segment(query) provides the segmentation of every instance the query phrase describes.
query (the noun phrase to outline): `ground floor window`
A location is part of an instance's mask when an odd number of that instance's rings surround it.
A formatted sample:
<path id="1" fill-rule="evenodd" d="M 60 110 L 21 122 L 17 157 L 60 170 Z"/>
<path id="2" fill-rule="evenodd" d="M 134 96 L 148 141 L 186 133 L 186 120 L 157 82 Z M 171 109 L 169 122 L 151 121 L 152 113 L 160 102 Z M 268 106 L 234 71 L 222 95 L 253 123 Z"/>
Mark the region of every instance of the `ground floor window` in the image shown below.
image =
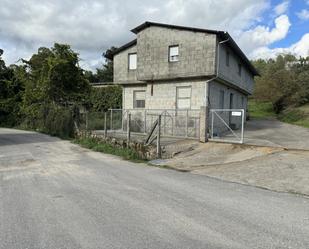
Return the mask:
<path id="1" fill-rule="evenodd" d="M 191 107 L 191 86 L 185 86 L 183 87 L 177 87 L 176 89 L 177 109 L 190 109 Z"/>
<path id="2" fill-rule="evenodd" d="M 146 91 L 144 90 L 138 90 L 133 92 L 133 107 L 136 108 L 145 108 Z"/>

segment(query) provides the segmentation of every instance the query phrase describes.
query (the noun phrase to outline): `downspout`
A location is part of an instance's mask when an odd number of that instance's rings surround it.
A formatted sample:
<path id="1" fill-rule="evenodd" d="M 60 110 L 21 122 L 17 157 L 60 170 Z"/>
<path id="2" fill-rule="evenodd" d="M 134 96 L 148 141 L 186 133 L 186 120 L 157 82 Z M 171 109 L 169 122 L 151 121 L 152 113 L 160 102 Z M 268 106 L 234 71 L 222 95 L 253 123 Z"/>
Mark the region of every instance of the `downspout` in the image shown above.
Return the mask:
<path id="1" fill-rule="evenodd" d="M 214 80 L 218 78 L 219 76 L 219 72 L 220 50 L 220 45 L 224 43 L 229 41 L 231 39 L 229 38 L 225 40 L 218 43 L 217 48 L 217 53 L 216 70 L 216 76 L 210 79 L 205 82 L 205 107 L 209 107 L 210 103 L 209 98 L 209 94 L 210 90 L 209 83 Z M 227 33 L 225 32 L 224 32 L 225 34 Z"/>

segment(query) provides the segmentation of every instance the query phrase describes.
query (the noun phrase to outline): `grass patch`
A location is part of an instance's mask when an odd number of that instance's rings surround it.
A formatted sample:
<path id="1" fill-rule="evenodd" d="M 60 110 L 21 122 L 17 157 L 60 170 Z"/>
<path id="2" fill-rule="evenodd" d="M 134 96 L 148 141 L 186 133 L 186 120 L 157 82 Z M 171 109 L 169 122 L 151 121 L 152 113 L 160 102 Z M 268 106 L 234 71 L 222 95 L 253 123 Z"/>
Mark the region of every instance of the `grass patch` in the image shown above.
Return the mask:
<path id="1" fill-rule="evenodd" d="M 263 118 L 276 117 L 276 114 L 274 113 L 272 104 L 269 102 L 261 102 L 253 100 L 249 100 L 248 107 L 250 118 L 262 119 Z"/>
<path id="2" fill-rule="evenodd" d="M 252 100 L 249 100 L 248 106 L 250 118 L 260 119 L 267 118 L 276 118 L 281 121 L 284 122 L 304 127 L 309 128 L 309 105 L 304 105 L 300 107 L 291 107 L 285 110 L 279 114 L 278 115 L 274 113 L 272 105 L 270 102 L 261 102 L 257 101 L 250 99 Z"/>
<path id="3" fill-rule="evenodd" d="M 309 112 L 306 112 L 303 107 L 300 107 L 296 108 L 290 108 L 284 111 L 280 114 L 278 115 L 278 119 L 283 122 L 284 122 L 309 128 Z"/>
<path id="4" fill-rule="evenodd" d="M 75 139 L 74 138 L 73 142 L 82 146 L 82 147 L 90 149 L 94 151 L 110 154 L 118 156 L 124 159 L 136 162 L 146 162 L 146 160 L 141 157 L 134 149 L 128 148 L 123 148 L 117 147 L 105 142 L 104 141 L 97 138 L 87 137 L 83 137 Z"/>

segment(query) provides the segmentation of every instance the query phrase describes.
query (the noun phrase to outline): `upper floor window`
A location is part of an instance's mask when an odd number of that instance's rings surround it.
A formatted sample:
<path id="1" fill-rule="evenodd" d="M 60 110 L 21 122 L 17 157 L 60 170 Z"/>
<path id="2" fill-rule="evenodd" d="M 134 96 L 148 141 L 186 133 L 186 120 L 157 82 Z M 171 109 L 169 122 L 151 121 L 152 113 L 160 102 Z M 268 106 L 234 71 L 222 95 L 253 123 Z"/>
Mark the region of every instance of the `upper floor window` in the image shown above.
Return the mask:
<path id="1" fill-rule="evenodd" d="M 174 46 L 169 46 L 169 62 L 177 62 L 179 59 L 179 46 L 177 45 L 172 45 Z"/>
<path id="2" fill-rule="evenodd" d="M 146 91 L 142 90 L 136 90 L 138 91 L 134 91 L 133 94 L 134 95 L 133 98 L 133 107 L 136 108 L 145 108 Z"/>
<path id="3" fill-rule="evenodd" d="M 228 50 L 226 52 L 226 66 L 229 67 L 230 63 L 230 54 Z"/>
<path id="4" fill-rule="evenodd" d="M 238 75 L 241 76 L 242 72 L 242 67 L 240 63 L 238 63 Z"/>
<path id="5" fill-rule="evenodd" d="M 136 70 L 137 68 L 137 54 L 135 53 L 130 53 L 128 56 L 128 66 L 129 70 Z"/>

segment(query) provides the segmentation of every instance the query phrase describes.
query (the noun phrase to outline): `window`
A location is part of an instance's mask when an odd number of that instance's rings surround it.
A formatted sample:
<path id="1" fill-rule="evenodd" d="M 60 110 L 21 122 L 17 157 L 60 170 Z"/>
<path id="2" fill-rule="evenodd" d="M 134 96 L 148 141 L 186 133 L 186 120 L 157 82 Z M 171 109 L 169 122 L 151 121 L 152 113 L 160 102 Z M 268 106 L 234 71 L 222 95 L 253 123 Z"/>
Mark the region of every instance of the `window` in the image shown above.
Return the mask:
<path id="1" fill-rule="evenodd" d="M 191 86 L 188 86 L 184 87 L 178 87 L 176 88 L 177 104 L 177 109 L 190 109 L 191 107 Z"/>
<path id="2" fill-rule="evenodd" d="M 137 66 L 137 54 L 135 53 L 130 53 L 128 57 L 128 62 L 129 70 L 136 70 Z"/>
<path id="3" fill-rule="evenodd" d="M 230 63 L 230 54 L 228 50 L 226 50 L 226 66 L 229 67 Z"/>
<path id="4" fill-rule="evenodd" d="M 133 102 L 133 107 L 136 108 L 145 108 L 145 104 L 146 92 L 143 90 L 137 90 L 139 91 L 134 91 L 133 94 L 134 95 L 133 98 L 134 104 Z"/>
<path id="5" fill-rule="evenodd" d="M 224 99 L 225 95 L 224 97 L 225 93 L 224 95 L 224 90 L 220 90 L 219 103 L 219 107 L 220 109 L 224 109 Z"/>
<path id="6" fill-rule="evenodd" d="M 169 49 L 169 62 L 177 62 L 179 59 L 179 46 L 177 45 L 173 45 L 175 46 L 170 46 Z"/>
<path id="7" fill-rule="evenodd" d="M 238 65 L 238 75 L 241 76 L 242 72 L 242 67 L 240 63 Z"/>

